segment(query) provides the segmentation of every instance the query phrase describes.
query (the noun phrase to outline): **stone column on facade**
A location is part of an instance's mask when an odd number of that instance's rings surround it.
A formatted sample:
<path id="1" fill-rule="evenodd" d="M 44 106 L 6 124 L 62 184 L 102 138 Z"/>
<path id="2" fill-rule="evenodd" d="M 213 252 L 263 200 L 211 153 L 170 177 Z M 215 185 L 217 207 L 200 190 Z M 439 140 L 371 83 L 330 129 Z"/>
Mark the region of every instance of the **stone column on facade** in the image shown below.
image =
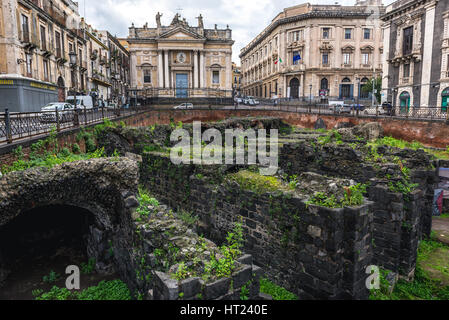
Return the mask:
<path id="1" fill-rule="evenodd" d="M 164 76 L 163 61 L 162 50 L 158 50 L 158 86 L 159 88 L 163 88 L 164 86 Z"/>
<path id="2" fill-rule="evenodd" d="M 169 51 L 167 50 L 164 51 L 165 63 L 164 69 L 165 71 L 165 82 L 164 87 L 167 88 L 165 89 L 170 88 L 169 69 Z"/>
<path id="3" fill-rule="evenodd" d="M 131 73 L 131 77 L 132 81 L 131 84 L 132 87 L 137 87 L 137 61 L 136 52 L 134 51 L 132 52 L 131 53 L 131 67 L 130 65 Z"/>
<path id="4" fill-rule="evenodd" d="M 383 45 L 384 49 L 383 53 L 384 61 L 381 61 L 382 64 L 383 62 L 382 89 L 383 94 L 382 99 L 382 103 L 384 102 L 388 102 L 389 98 L 388 96 L 389 84 L 389 63 L 387 62 L 390 58 L 390 24 L 386 24 L 383 28 L 384 38 Z"/>
<path id="5" fill-rule="evenodd" d="M 200 84 L 201 88 L 205 88 L 205 60 L 204 62 L 205 57 L 205 53 L 204 51 L 200 51 Z"/>
<path id="6" fill-rule="evenodd" d="M 299 95 L 304 97 L 305 96 L 304 91 L 306 86 L 304 82 L 305 82 L 305 78 L 304 73 L 301 73 L 300 78 L 300 82 Z M 302 95 L 301 93 L 302 90 Z"/>
<path id="7" fill-rule="evenodd" d="M 232 90 L 232 64 L 231 53 L 227 52 L 225 53 L 226 59 L 226 82 L 225 89 L 228 90 Z"/>
<path id="8" fill-rule="evenodd" d="M 434 27 L 435 21 L 435 8 L 437 4 L 433 3 L 426 8 L 425 24 L 424 39 L 423 49 L 422 68 L 421 91 L 421 97 L 420 102 L 421 106 L 429 107 L 430 93 L 431 71 L 432 64 L 433 46 Z"/>
<path id="9" fill-rule="evenodd" d="M 199 74 L 198 69 L 198 51 L 196 50 L 194 50 L 193 61 L 194 59 L 193 75 L 194 77 L 193 82 L 193 86 L 194 88 L 198 88 L 199 84 L 198 79 Z"/>
<path id="10" fill-rule="evenodd" d="M 288 98 L 288 88 L 287 77 L 285 74 L 283 77 L 284 86 L 283 90 L 284 90 L 283 96 L 284 98 Z"/>
<path id="11" fill-rule="evenodd" d="M 312 34 L 311 34 L 313 30 L 313 24 L 310 24 L 312 25 L 306 27 L 304 33 L 304 35 L 306 39 L 305 44 L 306 44 L 305 47 L 304 52 L 305 50 L 305 60 L 306 68 L 312 67 L 311 46 L 315 47 L 314 44 L 313 42 L 312 44 L 313 39 Z"/>

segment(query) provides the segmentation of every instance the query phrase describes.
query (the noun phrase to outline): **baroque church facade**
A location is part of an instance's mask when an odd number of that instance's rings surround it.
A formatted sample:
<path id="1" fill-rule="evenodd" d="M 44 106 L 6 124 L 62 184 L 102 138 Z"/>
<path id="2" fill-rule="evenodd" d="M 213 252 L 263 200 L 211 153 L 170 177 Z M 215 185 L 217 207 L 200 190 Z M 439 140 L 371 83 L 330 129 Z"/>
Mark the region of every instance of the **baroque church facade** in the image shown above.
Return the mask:
<path id="1" fill-rule="evenodd" d="M 133 25 L 129 28 L 129 35 L 126 40 L 130 54 L 131 87 L 139 96 L 148 98 L 157 97 L 190 98 L 219 97 L 232 97 L 232 48 L 233 42 L 231 29 L 218 29 L 216 24 L 214 29 L 205 29 L 202 15 L 197 18 L 198 26 L 190 26 L 187 21 L 177 13 L 169 26 L 163 26 L 161 21 L 162 14 L 158 13 L 156 17 L 156 28 L 149 28 L 147 23 L 139 29 Z"/>

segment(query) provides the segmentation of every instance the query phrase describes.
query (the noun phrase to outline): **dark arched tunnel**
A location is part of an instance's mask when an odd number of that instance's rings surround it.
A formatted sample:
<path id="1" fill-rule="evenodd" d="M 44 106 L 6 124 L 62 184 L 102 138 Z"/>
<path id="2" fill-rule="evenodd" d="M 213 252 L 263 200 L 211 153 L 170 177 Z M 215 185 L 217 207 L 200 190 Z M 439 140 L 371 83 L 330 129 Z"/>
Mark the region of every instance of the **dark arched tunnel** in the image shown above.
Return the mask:
<path id="1" fill-rule="evenodd" d="M 66 276 L 65 271 L 67 266 L 75 265 L 81 268 L 88 265 L 89 258 L 88 251 L 89 238 L 91 234 L 91 230 L 95 223 L 94 215 L 89 211 L 83 208 L 65 205 L 53 205 L 33 209 L 22 213 L 5 225 L 0 227 L 0 300 L 10 300 L 33 299 L 33 291 L 38 290 L 48 291 L 55 285 L 64 288 Z M 112 278 L 113 275 L 92 275 L 81 276 L 81 289 L 97 283 L 102 280 Z"/>

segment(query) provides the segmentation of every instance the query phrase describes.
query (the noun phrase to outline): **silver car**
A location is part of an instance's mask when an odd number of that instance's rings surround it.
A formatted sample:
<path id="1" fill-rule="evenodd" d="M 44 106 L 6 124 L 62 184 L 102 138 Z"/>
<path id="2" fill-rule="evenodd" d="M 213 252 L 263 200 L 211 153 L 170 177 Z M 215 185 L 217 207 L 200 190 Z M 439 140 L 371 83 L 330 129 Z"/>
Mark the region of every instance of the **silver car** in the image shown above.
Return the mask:
<path id="1" fill-rule="evenodd" d="M 193 104 L 191 103 L 183 103 L 179 105 L 174 107 L 175 110 L 192 109 L 193 109 Z"/>
<path id="2" fill-rule="evenodd" d="M 57 122 L 59 119 L 59 122 L 66 122 L 73 121 L 74 113 L 75 109 L 73 105 L 65 102 L 58 102 L 56 103 L 50 103 L 45 106 L 41 108 L 41 113 L 39 114 L 39 118 L 40 122 Z M 58 112 L 58 118 L 57 120 L 56 113 L 56 109 Z"/>

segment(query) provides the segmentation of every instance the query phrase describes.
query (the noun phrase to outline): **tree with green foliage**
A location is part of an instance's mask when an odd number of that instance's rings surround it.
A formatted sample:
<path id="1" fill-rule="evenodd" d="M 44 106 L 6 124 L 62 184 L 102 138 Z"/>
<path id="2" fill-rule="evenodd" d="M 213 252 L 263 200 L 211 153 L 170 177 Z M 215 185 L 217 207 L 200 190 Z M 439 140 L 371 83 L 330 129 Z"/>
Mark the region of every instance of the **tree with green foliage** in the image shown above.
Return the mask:
<path id="1" fill-rule="evenodd" d="M 380 77 L 376 77 L 378 78 L 374 79 L 374 88 L 376 91 L 375 95 L 378 103 L 380 104 L 381 102 L 382 82 L 382 78 Z M 373 94 L 373 78 L 370 78 L 368 82 L 363 85 L 361 89 L 363 93 L 369 93 Z"/>

